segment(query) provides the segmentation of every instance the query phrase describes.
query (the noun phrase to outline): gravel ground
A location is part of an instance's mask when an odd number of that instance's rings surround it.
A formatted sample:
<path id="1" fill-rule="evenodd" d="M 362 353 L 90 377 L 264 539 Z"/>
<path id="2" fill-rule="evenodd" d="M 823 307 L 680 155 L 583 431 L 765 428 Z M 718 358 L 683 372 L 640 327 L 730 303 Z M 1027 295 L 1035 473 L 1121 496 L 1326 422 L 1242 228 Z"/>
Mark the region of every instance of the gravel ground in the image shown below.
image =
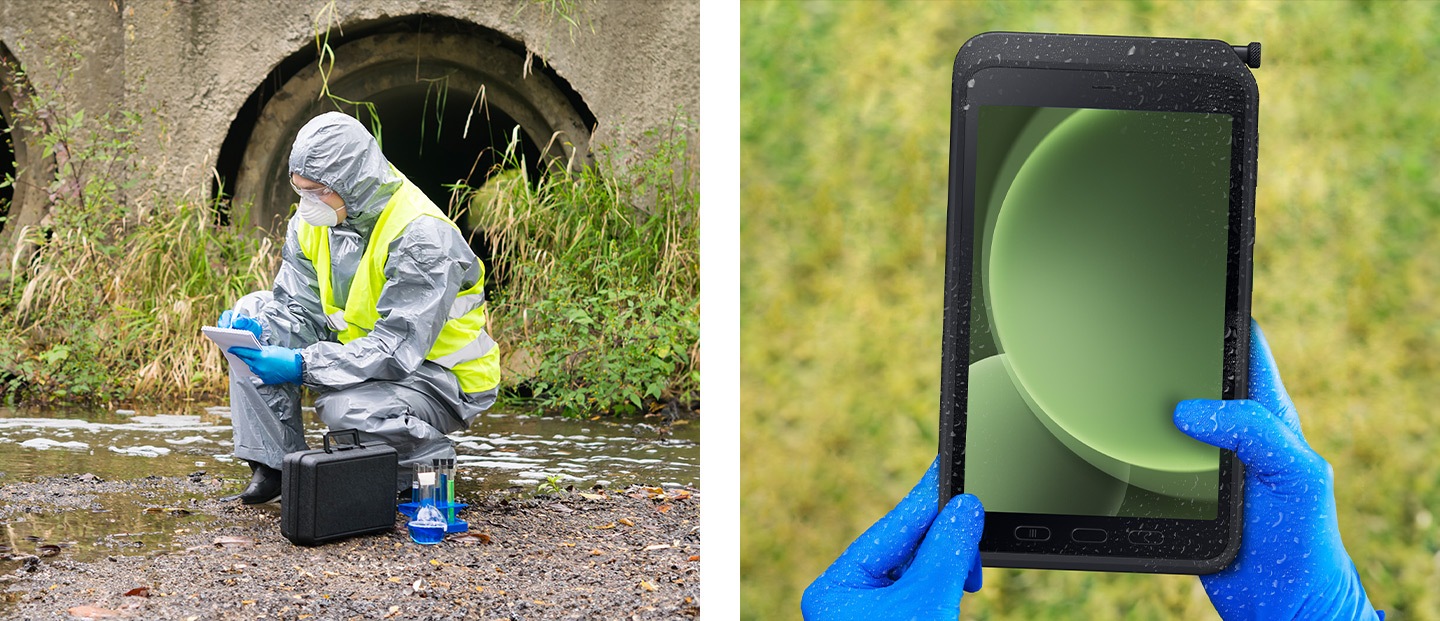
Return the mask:
<path id="1" fill-rule="evenodd" d="M 197 473 L 188 477 L 153 477 L 132 481 L 102 481 L 92 475 L 54 477 L 0 486 L 0 522 L 23 513 L 81 516 L 100 509 L 106 495 L 120 494 L 152 504 L 157 519 L 190 513 L 184 528 L 175 528 L 174 547 L 135 555 L 106 555 L 104 546 L 125 546 L 124 535 L 96 538 L 96 561 L 74 560 L 74 548 L 37 543 L 36 550 L 43 558 L 5 548 L 0 583 L 0 617 L 19 619 L 115 618 L 172 619 L 682 619 L 699 615 L 699 494 L 697 490 L 633 487 L 623 490 L 568 491 L 536 498 L 497 494 L 481 498 L 460 498 L 473 506 L 461 515 L 471 523 L 470 534 L 427 547 L 411 543 L 399 518 L 394 531 L 308 548 L 293 545 L 280 535 L 278 506 L 250 507 L 213 500 L 222 490 L 237 487 L 237 482 Z M 195 514 L 214 518 L 195 522 Z"/>

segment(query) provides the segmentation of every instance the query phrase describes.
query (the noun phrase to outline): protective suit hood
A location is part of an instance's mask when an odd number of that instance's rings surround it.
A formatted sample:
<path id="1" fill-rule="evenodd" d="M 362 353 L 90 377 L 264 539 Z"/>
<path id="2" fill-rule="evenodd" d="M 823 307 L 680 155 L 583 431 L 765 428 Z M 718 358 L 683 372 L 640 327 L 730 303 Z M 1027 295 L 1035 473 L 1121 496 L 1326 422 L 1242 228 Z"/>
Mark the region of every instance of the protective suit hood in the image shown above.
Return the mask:
<path id="1" fill-rule="evenodd" d="M 289 172 L 325 185 L 333 189 L 345 203 L 348 218 L 341 224 L 350 224 L 366 235 L 385 205 L 402 184 L 402 179 L 394 173 L 377 142 L 367 129 L 353 117 L 339 112 L 327 112 L 310 120 L 298 132 L 289 157 Z"/>

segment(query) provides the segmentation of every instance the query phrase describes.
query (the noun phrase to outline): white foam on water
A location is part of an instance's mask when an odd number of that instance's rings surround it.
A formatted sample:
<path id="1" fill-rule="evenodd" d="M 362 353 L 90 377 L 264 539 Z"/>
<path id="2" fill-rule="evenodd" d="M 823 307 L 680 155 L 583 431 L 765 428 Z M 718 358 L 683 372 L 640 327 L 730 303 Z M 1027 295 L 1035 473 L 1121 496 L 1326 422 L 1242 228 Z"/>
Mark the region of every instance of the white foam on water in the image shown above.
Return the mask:
<path id="1" fill-rule="evenodd" d="M 163 447 L 158 447 L 147 445 L 135 447 L 127 447 L 121 448 L 113 446 L 108 447 L 110 451 L 126 455 L 149 457 L 156 457 L 169 454 L 171 449 Z"/>
<path id="2" fill-rule="evenodd" d="M 53 430 L 57 433 L 80 431 L 94 432 L 103 431 L 122 431 L 209 432 L 213 433 L 226 432 L 232 428 L 228 425 L 214 425 L 201 422 L 199 416 L 191 415 L 158 415 L 156 416 L 137 416 L 124 423 L 100 423 L 74 419 L 20 418 L 0 418 L 0 430 Z"/>
<path id="3" fill-rule="evenodd" d="M 505 461 L 488 460 L 482 457 L 470 456 L 457 456 L 457 466 L 487 468 L 511 470 L 520 470 L 533 467 L 536 463 L 520 463 Z"/>
<path id="4" fill-rule="evenodd" d="M 73 450 L 87 450 L 90 448 L 89 444 L 77 441 L 63 442 L 47 438 L 34 438 L 20 443 L 21 446 L 41 450 L 46 450 L 54 448 Z"/>

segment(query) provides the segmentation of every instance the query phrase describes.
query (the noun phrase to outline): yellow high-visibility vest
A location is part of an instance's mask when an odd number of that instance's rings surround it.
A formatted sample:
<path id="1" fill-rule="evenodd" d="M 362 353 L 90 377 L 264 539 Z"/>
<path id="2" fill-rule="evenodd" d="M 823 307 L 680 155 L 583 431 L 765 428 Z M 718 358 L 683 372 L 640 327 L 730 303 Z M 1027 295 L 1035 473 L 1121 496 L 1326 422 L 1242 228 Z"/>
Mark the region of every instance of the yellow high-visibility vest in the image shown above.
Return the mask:
<path id="1" fill-rule="evenodd" d="M 348 343 L 369 333 L 379 318 L 377 306 L 385 281 L 384 270 L 390 244 L 415 219 L 428 216 L 440 219 L 454 227 L 454 223 L 415 186 L 392 166 L 391 171 L 402 179 L 402 186 L 386 204 L 375 225 L 342 307 L 335 304 L 332 283 L 332 270 L 328 227 L 317 227 L 301 221 L 297 235 L 301 249 L 314 265 L 319 280 L 321 301 L 328 325 L 335 330 L 341 343 Z M 479 279 L 473 286 L 457 293 L 446 322 L 426 359 L 452 370 L 465 393 L 478 393 L 496 388 L 499 382 L 499 350 L 497 344 L 485 330 L 486 309 L 483 291 L 484 266 L 481 262 Z"/>

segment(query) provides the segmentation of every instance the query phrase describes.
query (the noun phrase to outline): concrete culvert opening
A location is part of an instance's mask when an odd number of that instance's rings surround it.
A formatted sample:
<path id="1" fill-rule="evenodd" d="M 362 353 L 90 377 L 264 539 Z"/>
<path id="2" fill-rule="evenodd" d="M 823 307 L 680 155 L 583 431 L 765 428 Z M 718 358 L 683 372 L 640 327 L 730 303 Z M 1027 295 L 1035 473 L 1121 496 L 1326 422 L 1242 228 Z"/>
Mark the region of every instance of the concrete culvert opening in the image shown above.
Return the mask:
<path id="1" fill-rule="evenodd" d="M 0 190 L 0 267 L 0 272 L 7 271 L 11 265 L 25 264 L 39 246 L 19 238 L 21 233 L 41 224 L 49 209 L 48 184 L 55 172 L 54 158 L 43 153 L 34 136 L 25 131 L 24 123 L 17 116 L 17 100 L 23 102 L 29 91 L 23 81 L 13 79 L 20 67 L 4 46 L 0 43 L 0 133 L 0 178 L 14 180 Z"/>
<path id="2" fill-rule="evenodd" d="M 451 201 L 450 183 L 482 187 L 518 127 L 519 156 L 534 180 L 550 163 L 588 163 L 590 130 L 595 118 L 571 88 L 534 57 L 529 64 L 522 45 L 471 25 L 450 24 L 448 29 L 437 28 L 432 16 L 425 21 L 425 32 L 374 32 L 352 36 L 340 44 L 332 35 L 335 63 L 324 80 L 317 66 L 313 47 L 301 51 L 275 69 L 237 117 L 222 148 L 217 167 L 232 210 L 247 209 L 248 222 L 280 235 L 297 198 L 288 183 L 288 155 L 295 136 L 304 123 L 320 113 L 338 109 L 353 115 L 372 128 L 369 111 L 319 96 L 326 81 L 333 96 L 355 102 L 370 102 L 379 118 L 381 143 L 387 158 L 443 209 L 447 209 L 465 231 L 475 252 L 489 264 L 490 250 L 486 241 Z M 403 20 L 389 26 L 415 30 L 415 25 Z M 230 222 L 241 218 L 241 214 L 229 213 Z"/>
<path id="3" fill-rule="evenodd" d="M 14 200 L 14 181 L 17 170 L 11 138 L 8 110 L 0 109 L 0 184 L 5 187 L 0 187 L 0 234 L 4 233 L 9 214 L 10 208 Z"/>

